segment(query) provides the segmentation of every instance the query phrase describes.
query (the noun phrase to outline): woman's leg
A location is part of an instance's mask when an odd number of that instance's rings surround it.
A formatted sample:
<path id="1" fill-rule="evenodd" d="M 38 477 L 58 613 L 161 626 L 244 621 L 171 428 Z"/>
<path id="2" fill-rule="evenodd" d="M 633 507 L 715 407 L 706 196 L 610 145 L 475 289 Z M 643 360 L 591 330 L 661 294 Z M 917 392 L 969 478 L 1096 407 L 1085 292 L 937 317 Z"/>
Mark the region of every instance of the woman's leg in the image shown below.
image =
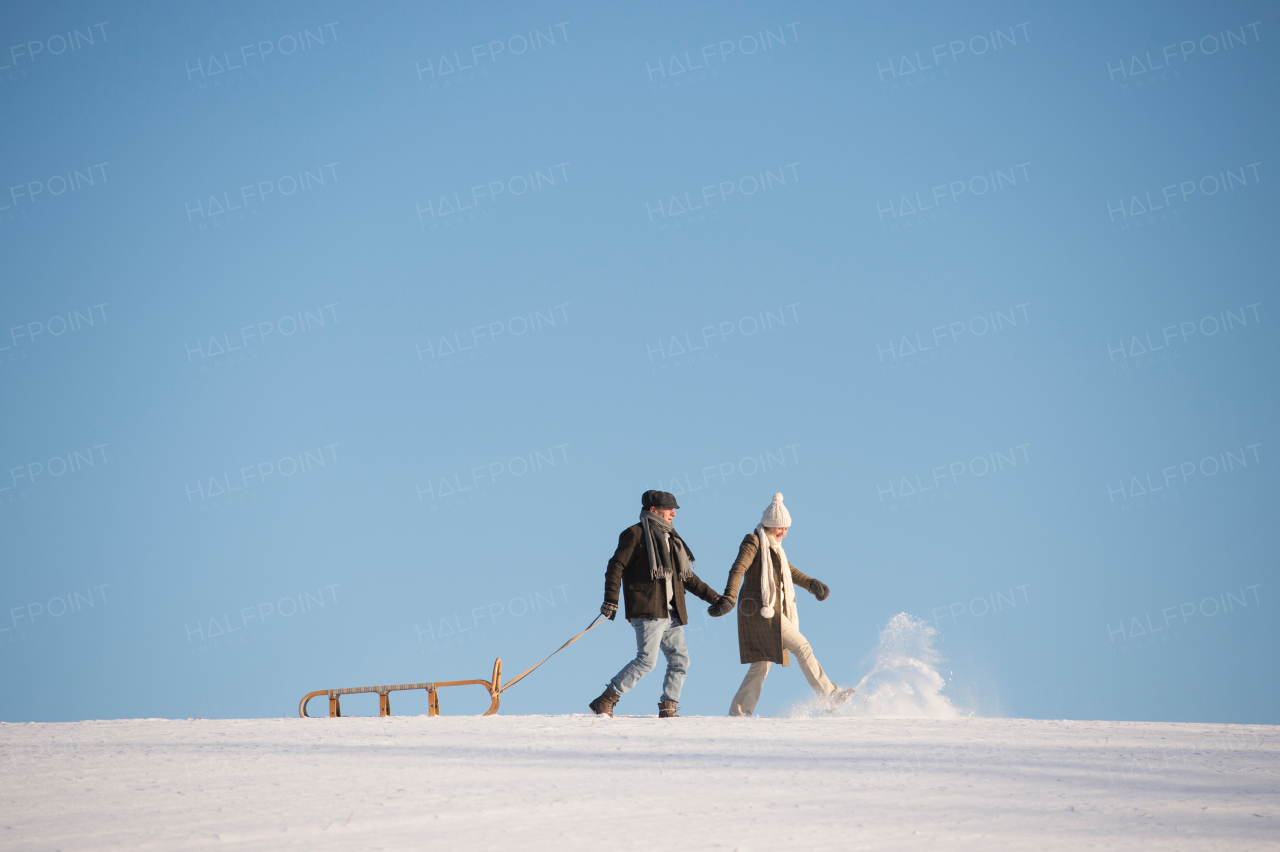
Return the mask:
<path id="1" fill-rule="evenodd" d="M 782 646 L 794 655 L 799 666 L 810 685 L 819 696 L 826 697 L 838 691 L 837 687 L 831 682 L 814 656 L 811 647 L 805 638 L 788 618 L 782 617 Z"/>
<path id="2" fill-rule="evenodd" d="M 764 681 L 769 670 L 770 662 L 751 663 L 739 689 L 732 700 L 729 712 L 730 716 L 751 716 L 759 700 Z"/>

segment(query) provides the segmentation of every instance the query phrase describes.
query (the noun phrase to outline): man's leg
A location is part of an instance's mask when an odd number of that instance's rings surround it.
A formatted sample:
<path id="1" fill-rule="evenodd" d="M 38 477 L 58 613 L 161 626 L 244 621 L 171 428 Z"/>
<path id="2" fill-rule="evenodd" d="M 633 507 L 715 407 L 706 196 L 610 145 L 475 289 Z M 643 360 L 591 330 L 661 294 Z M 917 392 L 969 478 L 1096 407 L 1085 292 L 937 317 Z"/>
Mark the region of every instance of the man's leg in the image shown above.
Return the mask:
<path id="1" fill-rule="evenodd" d="M 655 667 L 659 648 L 665 628 L 669 623 L 669 619 L 630 619 L 636 634 L 637 652 L 636 657 L 621 670 L 609 683 L 610 688 L 619 695 L 625 694 L 645 675 Z"/>
<path id="2" fill-rule="evenodd" d="M 682 625 L 674 618 L 669 618 L 665 623 L 660 646 L 667 660 L 667 666 L 664 682 L 664 689 L 661 700 L 677 702 L 688 670 L 689 658 Z"/>
<path id="3" fill-rule="evenodd" d="M 808 642 L 788 618 L 782 617 L 782 645 L 795 656 L 798 664 L 810 685 L 819 696 L 828 697 L 839 690 L 829 679 L 816 659 Z"/>
<path id="4" fill-rule="evenodd" d="M 752 715 L 759 699 L 764 681 L 770 668 L 770 663 L 766 661 L 752 663 L 731 703 L 729 716 L 748 716 Z"/>

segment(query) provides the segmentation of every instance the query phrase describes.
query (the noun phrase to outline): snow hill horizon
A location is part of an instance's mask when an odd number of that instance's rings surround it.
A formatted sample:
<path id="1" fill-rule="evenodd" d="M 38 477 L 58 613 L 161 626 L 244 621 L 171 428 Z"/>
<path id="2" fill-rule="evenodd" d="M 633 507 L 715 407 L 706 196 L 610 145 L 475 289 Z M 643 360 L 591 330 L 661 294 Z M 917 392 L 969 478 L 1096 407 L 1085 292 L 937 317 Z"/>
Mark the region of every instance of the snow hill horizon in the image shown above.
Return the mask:
<path id="1" fill-rule="evenodd" d="M 853 700 L 830 715 L 810 701 L 799 701 L 780 717 L 657 719 L 652 715 L 359 716 L 269 719 L 147 719 L 53 723 L 0 723 L 0 795 L 5 815 L 0 849 L 202 849 L 323 850 L 420 848 L 424 838 L 445 846 L 547 850 L 644 847 L 656 813 L 665 815 L 664 831 L 693 849 L 914 849 L 929 841 L 960 849 L 1073 849 L 1096 844 L 1113 849 L 1253 849 L 1273 844 L 1280 831 L 1280 733 L 1278 726 L 983 718 L 957 709 L 944 694 L 931 626 L 902 612 L 884 627 Z"/>
<path id="2" fill-rule="evenodd" d="M 1273 849 L 1280 832 L 1280 731 L 1275 726 L 997 719 L 882 719 L 851 715 L 809 718 L 605 717 L 578 714 L 559 716 L 424 717 L 0 723 L 1 849 L 175 849 L 314 850 L 452 848 L 588 849 L 645 847 L 657 821 L 673 842 L 690 849 L 917 849 L 929 842 L 957 849 Z"/>

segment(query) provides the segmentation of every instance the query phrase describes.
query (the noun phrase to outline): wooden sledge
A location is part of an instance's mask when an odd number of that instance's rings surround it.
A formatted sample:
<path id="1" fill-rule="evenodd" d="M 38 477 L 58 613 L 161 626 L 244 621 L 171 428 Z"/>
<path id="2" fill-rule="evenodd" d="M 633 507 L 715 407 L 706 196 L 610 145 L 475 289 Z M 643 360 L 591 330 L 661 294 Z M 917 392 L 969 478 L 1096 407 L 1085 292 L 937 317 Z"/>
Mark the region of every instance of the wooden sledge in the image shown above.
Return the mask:
<path id="1" fill-rule="evenodd" d="M 303 697 L 299 706 L 300 717 L 308 718 L 307 705 L 313 698 L 325 695 L 329 697 L 329 717 L 341 717 L 339 696 L 348 694 L 375 693 L 379 695 L 379 717 L 391 716 L 389 696 L 391 692 L 425 689 L 428 694 L 429 716 L 440 716 L 438 688 L 468 685 L 481 685 L 487 689 L 491 697 L 491 705 L 483 715 L 494 715 L 499 708 L 501 693 L 505 687 L 500 686 L 501 662 L 499 657 L 495 662 L 491 680 L 467 680 L 376 686 L 323 690 L 310 693 Z"/>
<path id="2" fill-rule="evenodd" d="M 391 716 L 389 696 L 391 692 L 425 689 L 428 694 L 429 716 L 440 716 L 438 688 L 468 685 L 484 686 L 491 696 L 491 704 L 484 716 L 494 715 L 499 709 L 501 694 L 555 655 L 594 628 L 602 616 L 598 616 L 586 629 L 569 640 L 546 658 L 515 677 L 505 684 L 501 684 L 502 661 L 499 657 L 495 662 L 490 680 L 466 680 L 375 686 L 321 690 L 309 693 L 302 698 L 299 705 L 299 715 L 303 718 L 311 718 L 306 711 L 309 700 L 327 694 L 329 701 L 329 717 L 341 717 L 339 697 L 348 694 L 375 693 L 379 695 L 379 717 Z"/>

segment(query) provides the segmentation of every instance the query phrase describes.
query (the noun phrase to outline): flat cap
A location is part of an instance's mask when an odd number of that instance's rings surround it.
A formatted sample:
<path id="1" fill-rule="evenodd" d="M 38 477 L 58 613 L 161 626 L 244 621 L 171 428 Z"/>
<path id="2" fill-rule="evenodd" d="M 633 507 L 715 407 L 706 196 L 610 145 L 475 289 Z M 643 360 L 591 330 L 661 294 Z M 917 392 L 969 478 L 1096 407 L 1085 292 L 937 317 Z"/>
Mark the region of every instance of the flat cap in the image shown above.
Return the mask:
<path id="1" fill-rule="evenodd" d="M 648 490 L 642 496 L 642 508 L 646 508 L 652 506 L 664 509 L 678 509 L 680 508 L 674 495 L 668 492 L 656 490 Z"/>

